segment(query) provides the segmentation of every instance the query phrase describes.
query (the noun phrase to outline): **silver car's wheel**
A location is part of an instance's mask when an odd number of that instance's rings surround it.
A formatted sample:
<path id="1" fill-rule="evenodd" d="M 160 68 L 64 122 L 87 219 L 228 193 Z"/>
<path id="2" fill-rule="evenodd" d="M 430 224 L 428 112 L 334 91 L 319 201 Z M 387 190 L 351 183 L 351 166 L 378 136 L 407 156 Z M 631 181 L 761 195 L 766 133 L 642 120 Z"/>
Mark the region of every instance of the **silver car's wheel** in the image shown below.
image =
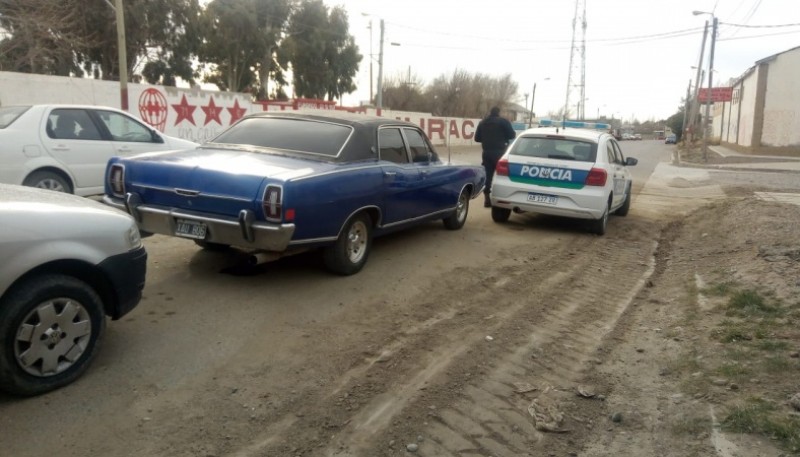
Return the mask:
<path id="1" fill-rule="evenodd" d="M 94 355 L 96 343 L 102 332 L 105 324 L 105 314 L 101 299 L 89 285 L 75 278 L 62 275 L 47 275 L 29 279 L 15 287 L 4 298 L 0 304 L 0 347 L 8 348 L 0 352 L 0 389 L 19 395 L 35 395 L 63 386 L 73 381 L 85 371 Z"/>
<path id="2" fill-rule="evenodd" d="M 63 177 L 55 173 L 47 171 L 37 171 L 28 176 L 23 183 L 26 186 L 50 190 L 59 192 L 72 193 L 72 187 Z"/>
<path id="3" fill-rule="evenodd" d="M 29 374 L 40 377 L 56 375 L 69 369 L 85 352 L 91 339 L 92 325 L 88 311 L 82 304 L 68 297 L 56 297 L 40 303 L 23 319 L 18 328 L 14 348 L 14 352 L 18 365 Z"/>
<path id="4" fill-rule="evenodd" d="M 324 260 L 327 268 L 333 272 L 343 275 L 351 275 L 361 270 L 366 262 L 370 251 L 372 239 L 372 229 L 371 220 L 367 214 L 361 213 L 351 218 L 345 225 L 335 243 L 324 250 Z"/>

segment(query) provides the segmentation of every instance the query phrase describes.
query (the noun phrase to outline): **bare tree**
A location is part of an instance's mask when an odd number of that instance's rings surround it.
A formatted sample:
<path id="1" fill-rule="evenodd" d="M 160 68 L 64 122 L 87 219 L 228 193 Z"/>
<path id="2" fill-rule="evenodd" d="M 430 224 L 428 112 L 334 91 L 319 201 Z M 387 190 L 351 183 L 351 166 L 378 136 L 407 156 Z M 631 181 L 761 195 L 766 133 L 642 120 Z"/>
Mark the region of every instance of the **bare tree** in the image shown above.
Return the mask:
<path id="1" fill-rule="evenodd" d="M 432 107 L 431 112 L 438 115 L 479 118 L 485 116 L 492 106 L 506 107 L 517 95 L 518 84 L 512 81 L 510 75 L 506 75 L 500 78 L 496 78 L 483 74 L 472 74 L 462 69 L 457 69 L 450 75 L 442 75 L 436 78 L 426 90 L 425 93 Z"/>
<path id="2" fill-rule="evenodd" d="M 46 74 L 65 75 L 82 73 L 76 58 L 76 53 L 94 44 L 96 36 L 77 34 L 75 30 L 80 30 L 84 20 L 84 2 L 80 0 L 0 0 L 0 43 L 0 70 Z"/>

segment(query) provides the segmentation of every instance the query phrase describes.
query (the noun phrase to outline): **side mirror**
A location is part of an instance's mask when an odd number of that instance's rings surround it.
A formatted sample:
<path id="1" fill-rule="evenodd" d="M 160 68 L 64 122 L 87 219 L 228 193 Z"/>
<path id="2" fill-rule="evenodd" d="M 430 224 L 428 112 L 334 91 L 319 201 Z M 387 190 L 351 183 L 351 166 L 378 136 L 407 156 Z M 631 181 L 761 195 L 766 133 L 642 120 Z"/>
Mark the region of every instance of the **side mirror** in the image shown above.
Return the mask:
<path id="1" fill-rule="evenodd" d="M 638 163 L 638 159 L 631 157 L 627 157 L 625 163 L 626 166 L 633 166 L 637 164 Z"/>

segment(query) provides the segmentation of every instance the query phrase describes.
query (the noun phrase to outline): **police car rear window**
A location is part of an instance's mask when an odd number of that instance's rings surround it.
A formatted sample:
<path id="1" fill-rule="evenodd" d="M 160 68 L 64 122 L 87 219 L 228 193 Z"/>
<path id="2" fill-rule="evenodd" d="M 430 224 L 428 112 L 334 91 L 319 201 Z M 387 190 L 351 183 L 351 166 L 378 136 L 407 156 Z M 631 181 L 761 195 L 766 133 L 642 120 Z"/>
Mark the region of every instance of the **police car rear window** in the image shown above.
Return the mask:
<path id="1" fill-rule="evenodd" d="M 530 157 L 555 159 L 586 162 L 596 162 L 597 145 L 591 142 L 587 142 L 555 137 L 520 137 L 514 144 L 509 154 Z"/>

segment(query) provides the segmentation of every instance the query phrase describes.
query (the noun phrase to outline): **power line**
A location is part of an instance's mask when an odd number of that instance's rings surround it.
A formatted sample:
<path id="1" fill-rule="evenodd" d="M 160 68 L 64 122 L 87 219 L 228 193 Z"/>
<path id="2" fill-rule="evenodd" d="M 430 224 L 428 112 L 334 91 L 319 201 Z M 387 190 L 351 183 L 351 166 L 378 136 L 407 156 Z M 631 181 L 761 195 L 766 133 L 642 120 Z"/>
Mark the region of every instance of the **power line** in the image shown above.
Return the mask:
<path id="1" fill-rule="evenodd" d="M 800 26 L 800 23 L 781 24 L 773 25 L 756 25 L 738 24 L 719 22 L 720 25 L 725 25 L 733 27 L 748 28 L 776 28 L 791 27 L 795 27 Z"/>

